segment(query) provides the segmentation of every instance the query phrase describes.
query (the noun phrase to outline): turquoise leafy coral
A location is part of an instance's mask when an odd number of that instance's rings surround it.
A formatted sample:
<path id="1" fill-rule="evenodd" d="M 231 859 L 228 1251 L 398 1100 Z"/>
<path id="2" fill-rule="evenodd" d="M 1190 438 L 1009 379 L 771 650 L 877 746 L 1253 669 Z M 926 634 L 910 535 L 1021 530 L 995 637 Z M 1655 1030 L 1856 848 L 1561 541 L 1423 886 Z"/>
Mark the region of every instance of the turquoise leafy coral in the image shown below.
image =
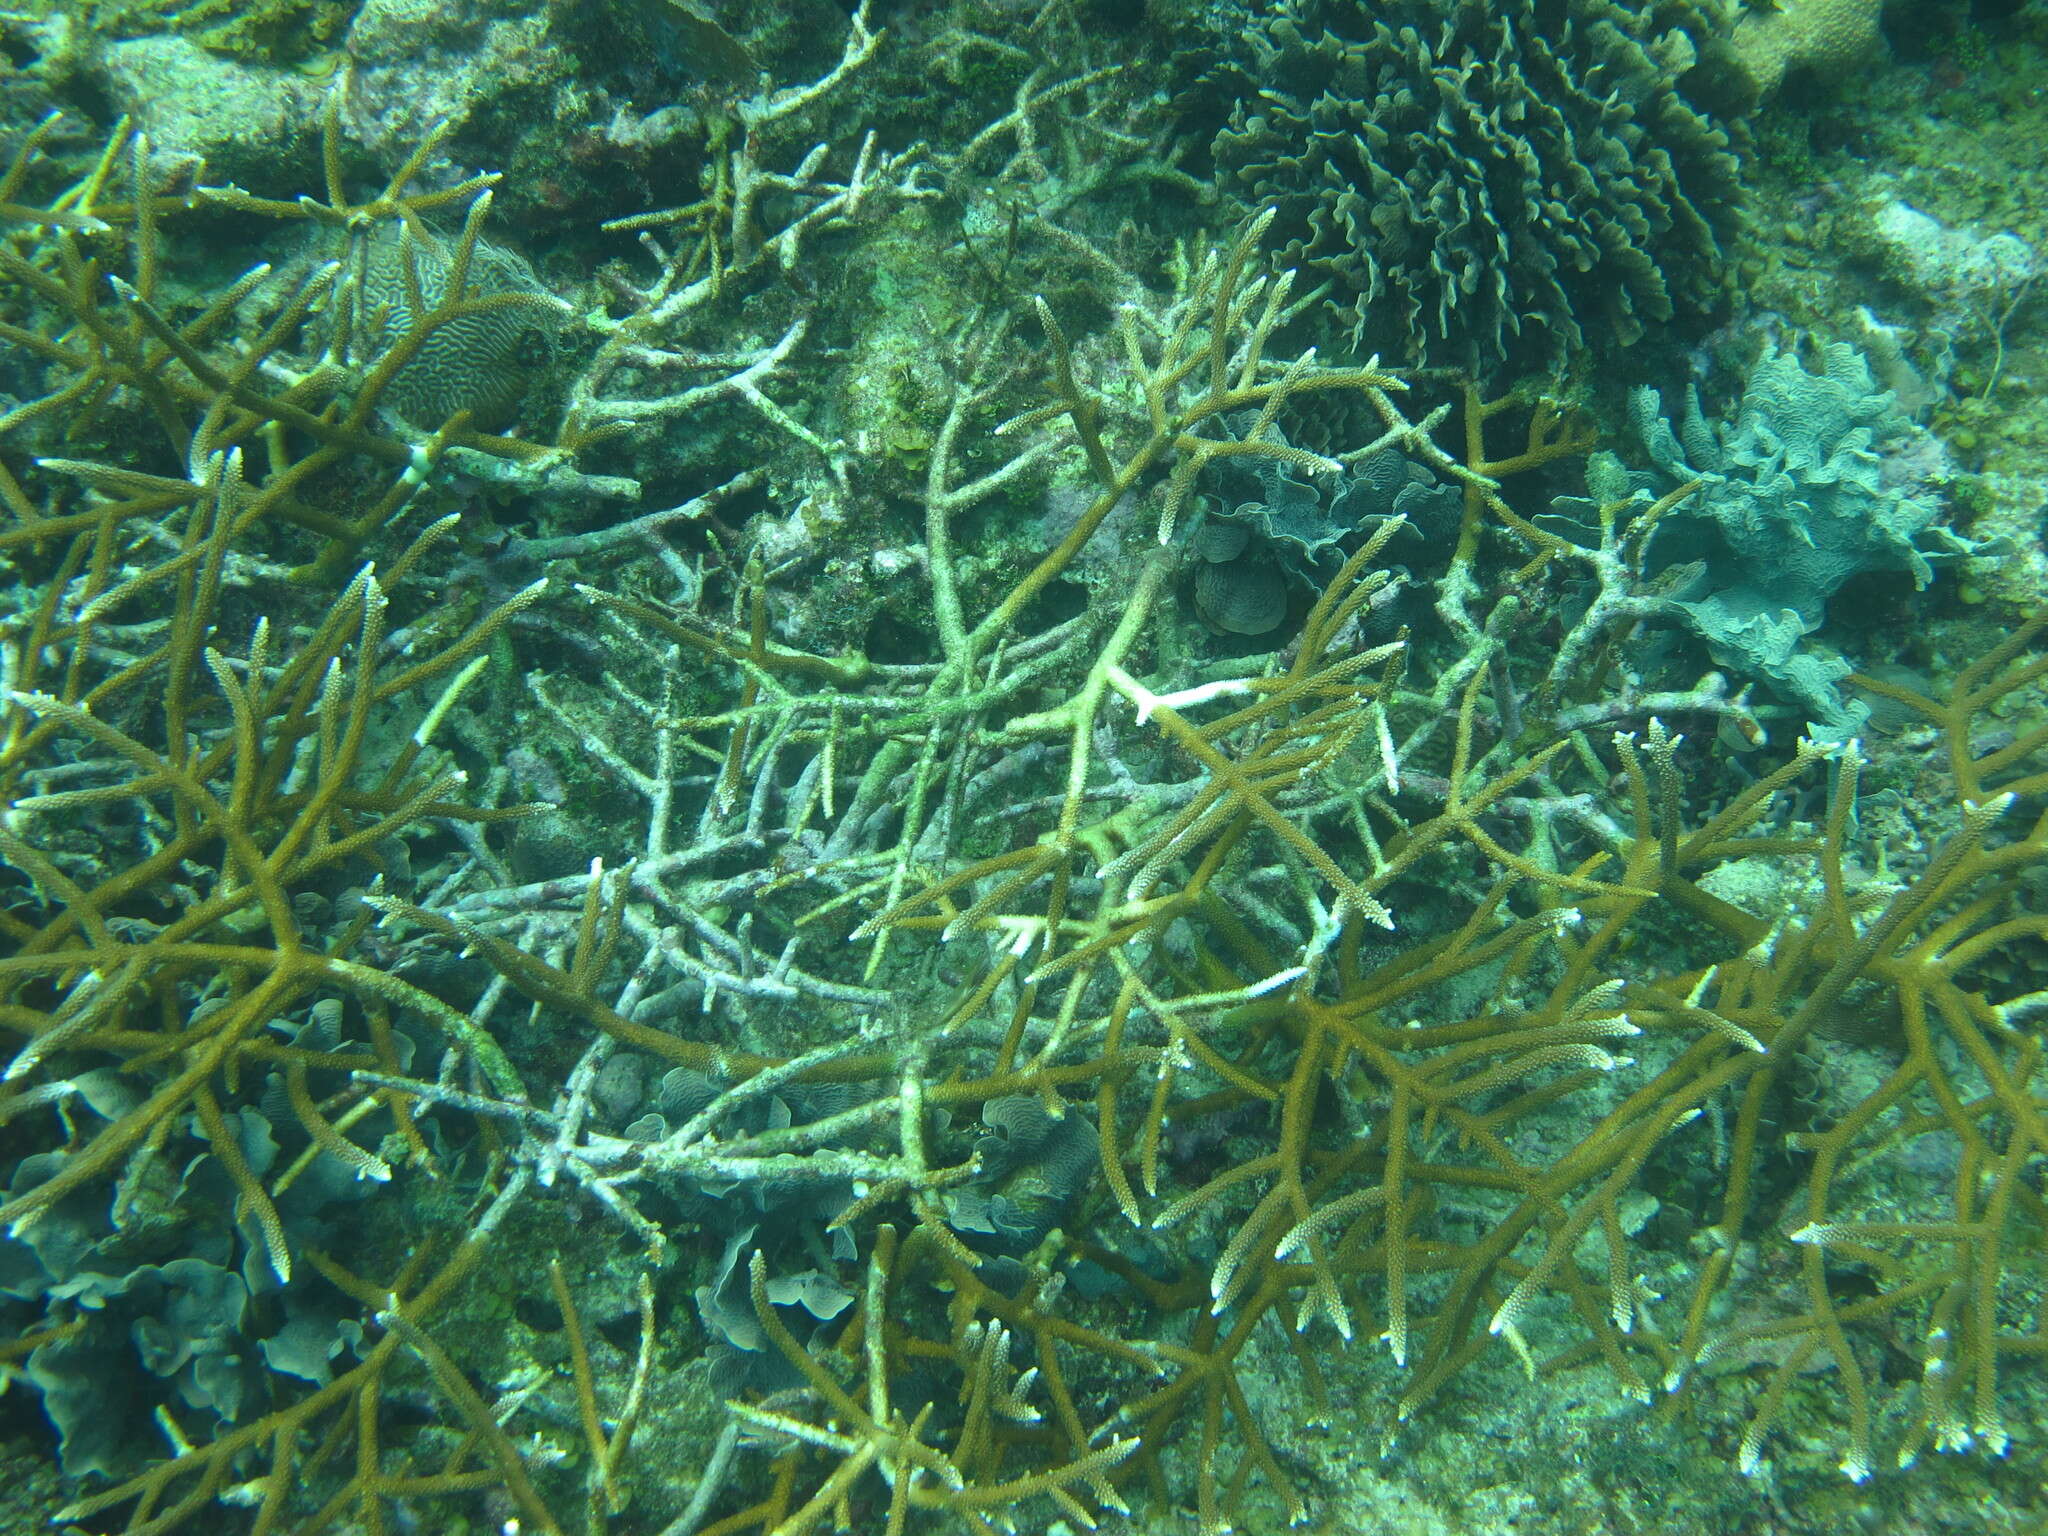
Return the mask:
<path id="1" fill-rule="evenodd" d="M 1615 489 L 1640 494 L 1698 478 L 1702 488 L 1661 522 L 1646 554 L 1652 572 L 1690 571 L 1673 604 L 1724 664 L 1761 681 L 1811 712 L 1811 729 L 1835 739 L 1856 733 L 1866 712 L 1836 687 L 1851 668 L 1836 652 L 1809 638 L 1824 623 L 1828 600 L 1853 578 L 1867 572 L 1904 571 L 1922 589 L 1933 579 L 1935 561 L 1971 552 L 1975 547 L 1938 523 L 1949 465 L 1938 441 L 1908 418 L 1892 391 L 1876 386 L 1864 357 L 1848 343 L 1821 346 L 1812 371 L 1791 350 L 1775 349 L 1750 374 L 1732 419 L 1708 421 L 1693 389 L 1676 423 L 1666 417 L 1662 397 L 1650 387 L 1632 391 L 1628 408 L 1636 436 L 1657 472 L 1648 482 L 1625 476 L 1610 462 L 1594 470 L 1596 497 Z"/>

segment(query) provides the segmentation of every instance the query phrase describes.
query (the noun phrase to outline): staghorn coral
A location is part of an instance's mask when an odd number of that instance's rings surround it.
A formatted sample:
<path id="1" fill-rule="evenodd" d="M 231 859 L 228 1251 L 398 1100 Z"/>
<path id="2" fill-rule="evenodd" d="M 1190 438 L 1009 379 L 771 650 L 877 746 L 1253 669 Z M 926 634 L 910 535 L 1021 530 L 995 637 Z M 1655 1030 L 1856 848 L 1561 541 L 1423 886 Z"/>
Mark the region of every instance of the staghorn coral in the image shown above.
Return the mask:
<path id="1" fill-rule="evenodd" d="M 1766 1361 L 1734 1458 L 1756 1471 L 1796 1378 L 1836 1384 L 1844 1467 L 1862 1477 L 1877 1452 L 2003 1444 L 2001 1384 L 2040 1347 L 2024 1313 L 2044 1085 L 2031 996 L 2009 981 L 1981 997 L 1978 957 L 2043 932 L 2020 890 L 2048 856 L 2048 823 L 2013 813 L 2045 788 L 2037 627 L 1989 651 L 1947 704 L 1896 690 L 1934 729 L 1920 824 L 1885 882 L 1857 862 L 1861 759 L 1805 742 L 1744 784 L 1653 716 L 1755 725 L 1717 676 L 1662 696 L 1604 683 L 1614 648 L 1662 599 L 1641 587 L 1641 548 L 1695 483 L 1651 505 L 1601 504 L 1593 543 L 1571 543 L 1517 515 L 1499 483 L 1591 446 L 1578 417 L 1539 403 L 1517 452 L 1489 452 L 1486 428 L 1518 405 L 1462 391 L 1466 454 L 1454 460 L 1406 416 L 1358 457 L 1396 451 L 1461 491 L 1465 521 L 1437 587 L 1449 644 L 1359 641 L 1398 522 L 1388 521 L 1330 579 L 1287 651 L 1198 679 L 1165 677 L 1161 553 L 1103 611 L 1033 630 L 1020 597 L 1058 576 L 1169 438 L 1196 463 L 1167 476 L 1165 534 L 1205 469 L 1277 443 L 1207 436 L 1234 381 L 1272 380 L 1265 420 L 1323 381 L 1392 408 L 1394 382 L 1257 359 L 1280 309 L 1244 295 L 1244 245 L 1154 312 L 1132 312 L 1125 357 L 1052 337 L 1054 405 L 1011 431 L 1055 422 L 1102 489 L 1070 535 L 970 624 L 952 541 L 983 480 L 959 480 L 960 414 L 988 401 L 990 354 L 971 348 L 934 450 L 926 516 L 954 656 L 1014 634 L 965 718 L 948 664 L 884 666 L 772 644 L 750 590 L 739 622 L 618 591 L 588 594 L 664 677 L 682 646 L 738 673 L 733 708 L 687 718 L 649 699 L 654 767 L 609 764 L 649 796 L 648 843 L 633 871 L 476 891 L 392 915 L 488 958 L 516 991 L 610 1041 L 676 1054 L 682 1042 L 646 1031 L 644 1001 L 715 981 L 722 1011 L 807 1050 L 777 1061 L 723 1054 L 730 1090 L 656 1144 L 596 1133 L 568 1104 L 547 1111 L 378 1074 L 377 1085 L 518 1126 L 515 1162 L 571 1177 L 648 1241 L 668 1240 L 649 1212 L 676 1175 L 861 1184 L 827 1229 L 863 1256 L 828 1277 L 854 1304 L 824 1323 L 788 1303 L 827 1275 L 787 1233 L 754 1236 L 751 1329 L 735 1320 L 739 1251 L 721 1259 L 721 1322 L 782 1357 L 784 1385 L 752 1375 L 714 1529 L 802 1536 L 884 1497 L 899 1529 L 988 1528 L 1049 1513 L 1083 1524 L 1187 1481 L 1204 1532 L 1310 1508 L 1253 1398 L 1258 1340 L 1282 1324 L 1311 1411 L 1327 1412 L 1323 1347 L 1379 1332 L 1408 1379 L 1375 1422 L 1414 1417 L 1498 1342 L 1538 1374 L 1591 1365 L 1628 1397 L 1720 1391 L 1726 1361 Z M 1093 1133 L 1096 1170 L 1056 1228 L 1001 1220 L 982 1180 L 1006 1150 L 978 1128 L 1031 1101 Z M 1888 1000 L 1917 1020 L 1884 1088 L 1820 1119 L 1799 1098 L 1838 1014 Z M 1875 1379 L 1860 1341 L 1946 1325 L 1963 1328 L 1918 1392 Z M 761 1131 L 747 1106 L 795 1081 L 851 1085 L 852 1101 L 828 1120 Z M 1959 1147 L 1990 1171 L 1992 1210 L 1911 1181 L 1912 1161 Z M 1594 588 L 1553 655 L 1517 639 L 1558 571 Z M 600 999 L 594 970 L 528 954 L 616 930 L 627 1001 Z M 564 741 L 593 740 L 595 696 L 547 684 Z M 1647 1201 L 1712 1230 L 1690 1256 L 1635 1219 Z M 856 1030 L 832 1030 L 833 993 L 859 984 L 890 995 Z M 1523 546 L 1520 581 L 1479 582 L 1481 534 Z M 1218 1120 L 1236 1126 L 1216 1165 L 1176 1152 Z M 1844 1258 L 1880 1274 L 1872 1295 L 1829 1285 Z M 1999 712 L 2027 725 L 1987 752 L 1969 742 Z"/>
<path id="2" fill-rule="evenodd" d="M 466 1246 L 362 1247 L 374 1282 L 327 1257 L 320 1190 L 388 1187 L 396 1169 L 436 1167 L 436 1147 L 398 1098 L 351 1087 L 355 1066 L 401 1071 L 434 1025 L 467 1034 L 469 1022 L 375 962 L 357 895 L 373 878 L 403 885 L 404 832 L 503 819 L 459 798 L 463 777 L 433 741 L 510 620 L 542 595 L 537 584 L 497 604 L 423 613 L 413 585 L 458 519 L 444 516 L 386 546 L 442 456 L 464 444 L 517 459 L 540 449 L 443 424 L 422 442 L 388 431 L 377 410 L 390 382 L 441 327 L 493 308 L 462 276 L 488 204 L 485 178 L 436 192 L 410 191 L 411 163 L 379 198 L 353 203 L 339 184 L 279 212 L 364 236 L 454 201 L 468 207 L 444 292 L 391 331 L 373 359 L 352 356 L 341 320 L 310 336 L 317 305 L 347 314 L 359 293 L 337 260 L 286 283 L 262 264 L 189 305 L 166 275 L 173 231 L 197 198 L 190 164 L 160 161 L 126 124 L 39 208 L 18 206 L 13 221 L 43 233 L 0 246 L 0 333 L 32 366 L 32 388 L 0 418 L 5 444 L 90 442 L 95 456 L 0 463 L 0 553 L 12 575 L 0 635 L 0 845 L 7 910 L 0 924 L 0 1015 L 10 1044 L 0 1103 L 14 1157 L 0 1214 L 12 1361 L 47 1400 L 70 1467 L 120 1479 L 81 1495 L 75 1519 L 114 1509 L 131 1529 L 168 1530 L 214 1502 L 235 1470 L 242 1498 L 276 1512 L 295 1487 L 372 1513 L 391 1497 L 370 1430 L 354 1478 L 311 1483 L 289 1449 L 260 1469 L 238 1465 L 247 1449 L 375 1419 L 402 1343 L 421 1361 L 439 1350 L 419 1327 L 472 1270 L 519 1190 L 470 1188 L 478 1218 Z M 0 180 L 9 203 L 64 174 L 42 164 L 49 128 L 28 135 Z M 278 555 L 326 545 L 339 565 L 367 543 L 386 556 L 328 580 L 319 561 L 290 578 Z M 487 1076 L 509 1084 L 504 1059 L 473 1034 Z M 378 1337 L 338 1371 L 329 1361 L 374 1327 Z"/>
<path id="3" fill-rule="evenodd" d="M 1124 349 L 1050 345 L 1054 404 L 1013 420 L 1014 465 L 1059 453 L 1090 466 L 1102 489 L 1065 540 L 984 607 L 959 589 L 954 520 L 990 489 L 957 477 L 962 422 L 997 392 L 987 354 L 970 347 L 933 452 L 926 575 L 949 617 L 932 663 L 884 666 L 770 643 L 755 569 L 740 625 L 641 595 L 584 593 L 671 678 L 681 651 L 739 675 L 738 706 L 705 716 L 651 708 L 644 764 L 597 749 L 649 807 L 634 868 L 507 886 L 480 855 L 428 905 L 372 898 L 421 980 L 433 974 L 407 930 L 478 955 L 496 974 L 460 1009 L 419 981 L 237 947 L 257 971 L 347 978 L 364 1008 L 417 1016 L 449 1054 L 430 1077 L 374 1046 L 299 1063 L 329 1094 L 305 1129 L 328 1150 L 358 1104 L 490 1151 L 497 1191 L 443 1269 L 411 1264 L 388 1287 L 306 1254 L 369 1330 L 359 1362 L 268 1416 L 191 1444 L 78 1506 L 156 1533 L 205 1506 L 259 1442 L 330 1449 L 257 1465 L 240 1495 L 313 1531 L 401 1500 L 502 1488 L 528 1529 L 560 1531 L 577 1496 L 599 1530 L 659 1473 L 634 1455 L 660 1301 L 640 1288 L 640 1354 L 616 1387 L 569 1273 L 566 1227 L 539 1251 L 497 1236 L 551 1183 L 584 1195 L 671 1264 L 681 1236 L 660 1219 L 675 1188 L 807 1189 L 844 1198 L 811 1259 L 795 1231 L 758 1231 L 714 1260 L 711 1318 L 782 1362 L 781 1378 L 735 1387 L 736 1432 L 691 1501 L 721 1531 L 803 1536 L 887 1500 L 893 1528 L 996 1530 L 1021 1517 L 1091 1522 L 1187 1475 L 1203 1531 L 1248 1521 L 1254 1497 L 1309 1510 L 1247 1387 L 1259 1339 L 1281 1323 L 1312 1404 L 1324 1393 L 1317 1355 L 1373 1319 L 1409 1378 L 1397 1411 L 1413 1416 L 1496 1340 L 1549 1370 L 1594 1363 L 1628 1395 L 1704 1385 L 1718 1360 L 1772 1360 L 1738 1456 L 1755 1468 L 1797 1373 L 1823 1369 L 1842 1387 L 1844 1465 L 1861 1476 L 1877 1446 L 2001 1444 L 2004 1372 L 2040 1347 L 2015 1306 L 2039 1266 L 2024 1248 L 2044 1106 L 2034 996 L 1981 993 L 1978 956 L 2044 930 L 2017 895 L 2048 854 L 2048 825 L 2011 812 L 2044 792 L 2043 727 L 1974 748 L 1987 713 L 2035 706 L 2044 664 L 2025 631 L 1986 655 L 1947 705 L 1896 690 L 1941 742 L 1923 805 L 1931 848 L 1891 886 L 1865 881 L 1852 860 L 1859 763 L 1807 744 L 1743 789 L 1687 785 L 1681 743 L 1653 719 L 1602 751 L 1562 727 L 1563 712 L 1611 705 L 1578 643 L 1547 676 L 1507 642 L 1523 593 L 1482 594 L 1461 537 L 1444 583 L 1470 648 L 1359 643 L 1392 519 L 1332 576 L 1288 652 L 1203 681 L 1159 675 L 1168 543 L 1113 609 L 1037 629 L 1030 605 L 1145 474 L 1167 469 L 1158 522 L 1169 542 L 1204 470 L 1247 454 L 1321 467 L 1266 435 L 1215 432 L 1241 412 L 1266 423 L 1312 389 L 1356 389 L 1389 425 L 1360 458 L 1397 450 L 1462 490 L 1469 521 L 1530 544 L 1535 564 L 1585 567 L 1621 605 L 1650 510 L 1601 508 L 1614 537 L 1570 549 L 1515 516 L 1500 481 L 1587 446 L 1572 417 L 1539 408 L 1517 453 L 1486 453 L 1484 427 L 1510 407 L 1466 391 L 1463 461 L 1396 409 L 1399 377 L 1263 359 L 1288 289 L 1253 276 L 1250 237 L 1129 317 Z M 573 1409 L 529 1431 L 526 1383 L 492 1401 L 424 1322 L 496 1246 L 560 1314 Z M 1837 1008 L 1895 995 L 1907 1034 L 1885 1089 L 1828 1124 L 1786 1118 L 1789 1076 Z M 1693 1265 L 1653 1245 L 1626 1216 L 1665 1160 L 1708 1168 L 1717 1245 Z M 1920 1393 L 1896 1404 L 1848 1340 L 1937 1326 L 1943 1339 Z M 1874 1173 L 1932 1147 L 1954 1150 L 1972 1175 L 1897 1212 Z M 424 1372 L 444 1422 L 414 1435 L 379 1416 L 405 1358 Z M 23 1082 L 59 1047 L 148 1050 L 154 1031 L 80 1027 L 68 1041 L 30 1031 Z M 1813 1138 L 1797 1223 L 1771 1236 L 1786 1135 Z M 1251 1112 L 1214 1171 L 1175 1160 L 1180 1131 Z M 648 1069 L 605 1070 L 619 1047 L 695 1073 L 655 1093 L 660 1123 L 636 1122 Z M 1775 923 L 1718 893 L 1731 870 L 1776 877 Z M 1735 1256 L 1758 1241 L 1790 1253 L 1799 1283 L 1772 1290 Z M 63 950 L 6 957 L 0 977 L 29 982 L 67 961 Z M 200 1017 L 188 1028 L 228 1028 L 268 1013 L 268 996 Z M 966 969 L 942 984 L 919 961 L 939 933 Z M 1826 776 L 1826 824 L 1800 823 L 1789 802 Z M 837 1088 L 815 1120 L 773 1111 L 811 1088 Z M 1830 1286 L 1842 1259 L 1878 1275 L 1870 1294 Z M 735 1047 L 731 1028 L 801 1049 L 779 1057 Z M 1045 754 L 1064 793 L 1024 800 Z M 127 1148 L 115 1145 L 65 1188 L 95 1185 Z M 1720 1165 L 1700 1146 L 1713 1119 L 1733 1127 Z M 1720 700 L 1706 685 L 1672 707 L 1707 715 Z M 600 741 L 558 700 L 571 740 Z M 586 1042 L 564 1081 L 558 1042 Z"/>
<path id="4" fill-rule="evenodd" d="M 126 261 L 186 199 L 134 152 L 109 157 L 129 186 L 26 210 L 14 252 L 45 276 L 113 261 L 142 299 L 40 289 L 38 430 L 123 428 L 160 410 L 181 450 L 205 427 L 276 449 L 225 493 L 137 466 L 128 432 L 87 466 L 32 463 L 0 548 L 33 576 L 3 652 L 16 695 L 76 685 L 138 749 L 92 758 L 94 718 L 14 719 L 16 901 L 0 919 L 0 1025 L 19 1043 L 0 1100 L 13 1142 L 101 1162 L 69 1185 L 81 1201 L 139 1185 L 159 1146 L 72 1104 L 75 1066 L 105 1058 L 165 1094 L 187 1081 L 184 1052 L 231 1054 L 204 1085 L 224 1116 L 263 1106 L 308 1164 L 386 1170 L 365 1183 L 408 1219 L 356 1228 L 372 1251 L 346 1269 L 293 1230 L 277 1165 L 244 1151 L 234 1195 L 283 1217 L 285 1253 L 363 1333 L 235 1426 L 173 1409 L 148 1466 L 79 1500 L 78 1519 L 142 1534 L 246 1520 L 258 1533 L 470 1523 L 537 1531 L 995 1531 L 1192 1506 L 1205 1533 L 1324 1512 L 1285 1440 L 1286 1419 L 1343 1408 L 1341 1451 L 1416 1419 L 1453 1383 L 1545 1402 L 1566 1370 L 1738 1414 L 1731 1465 L 1832 1436 L 1852 1473 L 1923 1448 L 2003 1447 L 2041 1353 L 2042 1002 L 2030 968 L 2048 840 L 2038 628 L 1986 646 L 1946 701 L 1893 690 L 1925 728 L 1872 763 L 1805 744 L 1733 771 L 1698 726 L 1755 724 L 1717 676 L 1658 691 L 1629 640 L 1656 608 L 1643 550 L 1698 486 L 1591 506 L 1582 542 L 1523 519 L 1508 484 L 1592 447 L 1585 418 L 1543 399 L 1276 354 L 1296 305 L 1250 236 L 1117 281 L 1116 335 L 1068 342 L 1056 302 L 1037 350 L 987 311 L 932 348 L 918 552 L 886 572 L 934 622 L 889 650 L 804 646 L 780 627 L 773 520 L 729 528 L 775 465 L 607 529 L 508 540 L 493 578 L 581 561 L 472 646 L 444 545 L 391 543 L 432 451 L 371 409 L 405 361 L 375 348 L 307 370 L 290 323 L 274 348 Z M 1255 516 L 1274 538 L 1351 467 L 1386 510 L 1428 511 L 1435 622 L 1382 632 L 1400 526 L 1310 528 L 1295 544 L 1326 559 L 1309 610 L 1268 655 L 1216 657 L 1166 602 L 1194 507 L 1241 465 L 1290 471 Z M 558 845 L 631 857 L 514 875 L 487 834 L 501 776 L 396 819 L 468 712 L 397 684 L 465 680 L 485 644 L 526 664 L 522 739 L 559 756 Z M 698 237 L 658 267 L 685 305 L 613 331 L 605 405 L 626 403 L 631 348 L 660 342 L 659 367 L 739 365 L 685 355 L 670 322 L 711 325 L 790 263 L 808 276 L 875 212 L 924 200 L 854 175 L 771 210 L 831 209 L 761 261 L 732 202 L 668 221 Z M 317 562 L 287 586 L 263 557 L 320 539 L 366 561 L 412 632 L 385 637 Z M 1048 470 L 1089 489 L 1051 546 L 1020 555 L 1002 530 Z M 1357 395 L 1375 440 L 1297 448 L 1281 435 L 1319 390 Z M 725 1403 L 697 1396 L 696 1319 L 762 1346 Z M 174 837 L 180 868 L 132 886 L 84 882 L 111 829 L 140 847 Z M 355 479 L 382 514 L 324 523 L 290 496 Z M 1870 1022 L 1879 1082 L 1830 1071 L 1844 1019 Z M 0 1352 L 61 1350 L 77 1321 L 57 1303 Z M 1349 1396 L 1363 1332 L 1385 1337 L 1391 1390 Z M 162 1150 L 228 1150 L 198 1095 Z M 136 927 L 179 883 L 199 899 L 192 931 Z M 401 219 L 403 188 L 363 204 L 328 189 L 341 224 Z M 358 859 L 387 877 L 363 905 L 318 906 Z M 442 856 L 423 880 L 396 839 L 351 841 L 381 822 Z M 104 614 L 108 562 L 144 583 Z M 806 375 L 776 393 L 803 411 L 821 386 Z M 255 606 L 280 617 L 242 647 Z"/>
<path id="5" fill-rule="evenodd" d="M 1225 180 L 1252 206 L 1277 206 L 1286 258 L 1331 287 L 1331 300 L 1358 350 L 1486 368 L 1510 358 L 1542 363 L 1576 348 L 1631 342 L 1649 324 L 1711 309 L 1719 292 L 1724 245 L 1739 223 L 1742 198 L 1732 134 L 1689 100 L 1686 75 L 1699 49 L 1686 31 L 1665 30 L 1610 0 L 1460 0 L 1443 5 L 1411 0 L 1366 9 L 1329 0 L 1292 0 L 1248 32 L 1239 103 L 1213 147 Z"/>

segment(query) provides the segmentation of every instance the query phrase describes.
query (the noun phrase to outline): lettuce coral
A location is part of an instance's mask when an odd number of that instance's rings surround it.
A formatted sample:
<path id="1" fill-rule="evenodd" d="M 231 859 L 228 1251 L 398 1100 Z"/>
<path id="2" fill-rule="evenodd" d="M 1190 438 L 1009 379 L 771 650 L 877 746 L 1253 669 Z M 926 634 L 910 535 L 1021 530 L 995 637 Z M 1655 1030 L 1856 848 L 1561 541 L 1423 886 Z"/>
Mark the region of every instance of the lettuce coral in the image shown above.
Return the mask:
<path id="1" fill-rule="evenodd" d="M 1647 324 L 1710 308 L 1719 292 L 1723 243 L 1739 222 L 1741 188 L 1732 133 L 1687 97 L 1702 44 L 1715 41 L 1706 22 L 1666 27 L 1609 0 L 1460 0 L 1442 5 L 1403 0 L 1369 9 L 1322 0 L 1291 0 L 1245 36 L 1253 56 L 1233 115 L 1213 145 L 1220 172 L 1251 203 L 1277 208 L 1287 260 L 1328 281 L 1359 349 L 1480 367 L 1517 355 L 1540 363 L 1592 342 L 1634 340 Z"/>
<path id="2" fill-rule="evenodd" d="M 1656 390 L 1641 388 L 1630 395 L 1630 416 L 1662 489 L 1697 477 L 1703 487 L 1660 524 L 1646 554 L 1653 572 L 1695 567 L 1675 606 L 1724 664 L 1758 679 L 1810 710 L 1816 734 L 1840 738 L 1859 730 L 1866 711 L 1836 689 L 1850 667 L 1838 654 L 1807 639 L 1824 622 L 1828 600 L 1853 577 L 1871 571 L 1901 571 L 1925 588 L 1939 559 L 1971 552 L 1974 546 L 1937 524 L 1949 465 L 1939 443 L 1907 417 L 1894 393 L 1875 384 L 1865 357 L 1846 342 L 1820 347 L 1814 372 L 1791 350 L 1773 350 L 1751 373 L 1732 419 L 1709 423 L 1693 390 L 1674 427 Z M 1612 465 L 1594 473 L 1596 496 L 1621 487 Z"/>

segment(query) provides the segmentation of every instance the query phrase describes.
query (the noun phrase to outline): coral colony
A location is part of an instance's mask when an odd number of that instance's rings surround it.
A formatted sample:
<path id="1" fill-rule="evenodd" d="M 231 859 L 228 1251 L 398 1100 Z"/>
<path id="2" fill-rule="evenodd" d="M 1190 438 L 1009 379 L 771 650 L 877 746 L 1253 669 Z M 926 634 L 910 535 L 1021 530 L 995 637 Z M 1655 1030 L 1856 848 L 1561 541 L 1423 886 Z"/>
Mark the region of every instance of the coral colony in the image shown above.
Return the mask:
<path id="1" fill-rule="evenodd" d="M 0 1398 L 8 1531 L 658 1535 L 1365 1529 L 1426 1505 L 1447 1530 L 1760 1530 L 1789 1498 L 1853 1523 L 1880 1499 L 1998 1510 L 1985 1528 L 2038 1528 L 2048 1344 L 2048 696 L 2033 227 L 1937 204 L 1903 159 L 1866 187 L 1890 89 L 2035 131 L 2040 8 L 1827 0 L 1348 0 L 831 4 L 29 0 L 0 30 Z M 1530 1524 L 1484 1503 L 1519 1478 Z"/>

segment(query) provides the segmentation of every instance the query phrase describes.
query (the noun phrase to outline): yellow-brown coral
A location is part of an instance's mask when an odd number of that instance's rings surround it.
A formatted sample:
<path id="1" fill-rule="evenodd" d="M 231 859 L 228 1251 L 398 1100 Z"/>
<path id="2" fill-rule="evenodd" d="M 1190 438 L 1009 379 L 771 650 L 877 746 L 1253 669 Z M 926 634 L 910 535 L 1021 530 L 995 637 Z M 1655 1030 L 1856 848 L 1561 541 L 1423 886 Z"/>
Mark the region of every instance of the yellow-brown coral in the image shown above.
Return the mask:
<path id="1" fill-rule="evenodd" d="M 1736 58 L 1762 96 L 1770 94 L 1792 71 L 1805 68 L 1824 78 L 1839 77 L 1880 50 L 1882 42 L 1879 30 L 1881 0 L 1785 0 L 1780 10 L 1747 12 L 1736 25 L 1732 39 Z"/>

